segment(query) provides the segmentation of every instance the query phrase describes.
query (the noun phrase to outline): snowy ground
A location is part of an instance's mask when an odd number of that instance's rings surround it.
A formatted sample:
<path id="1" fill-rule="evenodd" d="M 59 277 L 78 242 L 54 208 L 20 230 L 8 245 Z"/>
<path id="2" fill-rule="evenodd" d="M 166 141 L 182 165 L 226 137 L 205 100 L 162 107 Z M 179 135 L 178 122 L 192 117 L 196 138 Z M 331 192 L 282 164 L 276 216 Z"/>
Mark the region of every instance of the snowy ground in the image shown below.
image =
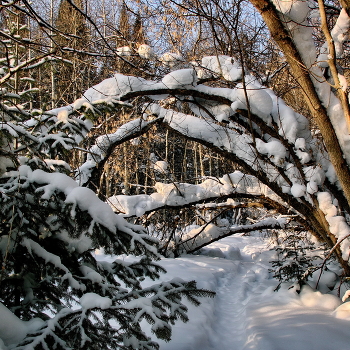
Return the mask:
<path id="1" fill-rule="evenodd" d="M 180 322 L 173 328 L 172 342 L 160 342 L 160 350 L 280 350 L 350 350 L 350 303 L 343 303 L 337 296 L 313 291 L 310 287 L 305 287 L 299 295 L 294 288 L 282 287 L 279 292 L 273 292 L 278 283 L 269 272 L 273 251 L 269 250 L 267 244 L 260 237 L 240 237 L 236 236 L 227 238 L 210 246 L 205 256 L 187 256 L 175 259 L 165 259 L 160 262 L 169 271 L 164 279 L 179 277 L 186 280 L 195 279 L 200 287 L 213 290 L 217 293 L 214 299 L 204 299 L 202 305 L 197 308 L 189 305 L 189 322 L 185 324 Z"/>

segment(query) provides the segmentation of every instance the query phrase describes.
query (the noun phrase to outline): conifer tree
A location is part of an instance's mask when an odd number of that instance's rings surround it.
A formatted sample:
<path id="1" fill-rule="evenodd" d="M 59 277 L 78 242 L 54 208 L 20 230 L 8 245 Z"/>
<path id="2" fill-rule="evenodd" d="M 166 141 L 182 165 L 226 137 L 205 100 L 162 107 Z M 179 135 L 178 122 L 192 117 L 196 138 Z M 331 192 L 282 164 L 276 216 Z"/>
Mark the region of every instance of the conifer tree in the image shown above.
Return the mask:
<path id="1" fill-rule="evenodd" d="M 63 159 L 89 131 L 95 114 L 116 113 L 120 108 L 120 102 L 101 101 L 91 106 L 87 103 L 75 104 L 74 109 L 64 109 L 47 112 L 28 109 L 20 95 L 5 89 L 11 82 L 11 66 L 3 65 L 8 61 L 4 58 L 1 62 L 0 139 L 0 260 L 1 267 L 0 284 L 0 343 L 1 349 L 131 349 L 157 349 L 158 345 L 141 329 L 141 320 L 146 319 L 152 326 L 152 331 L 158 338 L 169 340 L 171 335 L 171 324 L 177 319 L 187 320 L 186 308 L 181 299 L 182 295 L 198 306 L 198 297 L 213 294 L 196 288 L 195 282 L 186 282 L 178 279 L 144 288 L 141 284 L 145 277 L 155 280 L 164 269 L 153 261 L 160 257 L 157 251 L 158 242 L 147 234 L 143 227 L 130 224 L 116 214 L 89 189 L 80 187 L 70 175 L 72 170 Z M 106 253 L 115 255 L 132 254 L 137 258 L 130 262 L 116 258 L 110 262 L 97 260 L 94 251 L 102 247 Z"/>

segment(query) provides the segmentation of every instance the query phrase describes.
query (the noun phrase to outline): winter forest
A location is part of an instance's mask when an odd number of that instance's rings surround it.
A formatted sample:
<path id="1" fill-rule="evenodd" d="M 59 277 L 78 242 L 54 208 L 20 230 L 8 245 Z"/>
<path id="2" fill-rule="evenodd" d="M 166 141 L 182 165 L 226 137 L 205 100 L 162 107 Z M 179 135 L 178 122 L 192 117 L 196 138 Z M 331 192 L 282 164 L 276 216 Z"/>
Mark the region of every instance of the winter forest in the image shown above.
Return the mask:
<path id="1" fill-rule="evenodd" d="M 102 349 L 177 350 L 348 350 L 350 341 L 350 88 L 350 0 L 341 0 L 21 0 L 1 0 L 0 13 L 0 350 Z"/>

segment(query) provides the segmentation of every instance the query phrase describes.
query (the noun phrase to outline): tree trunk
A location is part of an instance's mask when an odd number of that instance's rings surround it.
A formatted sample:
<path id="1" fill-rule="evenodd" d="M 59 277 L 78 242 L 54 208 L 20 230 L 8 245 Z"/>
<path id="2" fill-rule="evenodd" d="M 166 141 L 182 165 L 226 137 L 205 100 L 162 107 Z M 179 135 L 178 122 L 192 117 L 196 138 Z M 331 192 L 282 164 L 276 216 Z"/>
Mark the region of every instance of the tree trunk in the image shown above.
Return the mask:
<path id="1" fill-rule="evenodd" d="M 317 94 L 309 73 L 305 66 L 299 53 L 291 37 L 282 22 L 274 5 L 269 0 L 251 0 L 251 2 L 258 10 L 261 14 L 270 31 L 271 35 L 283 52 L 289 64 L 292 74 L 299 84 L 302 90 L 304 98 L 307 104 L 312 116 L 316 122 L 321 133 L 332 164 L 333 165 L 347 200 L 350 204 L 350 171 L 334 129 L 326 110 Z"/>

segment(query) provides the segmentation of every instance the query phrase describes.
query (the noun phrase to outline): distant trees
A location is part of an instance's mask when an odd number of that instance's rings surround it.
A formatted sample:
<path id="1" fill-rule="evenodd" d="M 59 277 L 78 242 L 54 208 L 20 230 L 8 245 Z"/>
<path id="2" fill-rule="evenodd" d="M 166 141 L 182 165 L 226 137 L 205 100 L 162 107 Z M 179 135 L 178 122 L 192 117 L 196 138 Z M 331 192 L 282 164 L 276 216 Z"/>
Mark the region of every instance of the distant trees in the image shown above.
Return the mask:
<path id="1" fill-rule="evenodd" d="M 58 50 L 62 48 L 69 48 L 69 50 L 61 52 L 63 60 L 57 63 L 53 67 L 53 78 L 55 81 L 53 87 L 56 98 L 56 105 L 68 104 L 71 101 L 77 99 L 93 82 L 96 71 L 94 59 L 84 52 L 89 50 L 93 50 L 93 39 L 88 27 L 87 19 L 84 15 L 86 11 L 83 0 L 73 2 L 75 6 L 66 0 L 61 0 L 59 5 L 57 17 L 55 19 L 55 24 L 56 34 L 52 39 Z"/>

